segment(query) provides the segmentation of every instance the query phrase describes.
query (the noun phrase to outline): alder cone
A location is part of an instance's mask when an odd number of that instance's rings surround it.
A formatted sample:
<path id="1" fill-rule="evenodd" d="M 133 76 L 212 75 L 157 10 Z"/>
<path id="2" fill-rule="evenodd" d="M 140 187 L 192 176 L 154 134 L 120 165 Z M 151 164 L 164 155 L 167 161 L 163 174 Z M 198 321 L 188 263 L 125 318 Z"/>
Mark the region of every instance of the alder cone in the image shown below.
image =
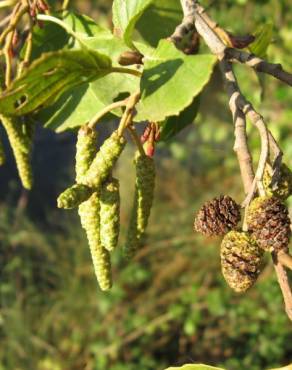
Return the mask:
<path id="1" fill-rule="evenodd" d="M 240 206 L 229 196 L 224 195 L 207 202 L 202 206 L 197 215 L 195 219 L 194 226 L 196 231 L 209 236 L 223 235 L 232 229 L 234 229 L 240 220 Z"/>
<path id="2" fill-rule="evenodd" d="M 282 200 L 284 200 L 288 198 L 292 193 L 292 173 L 290 169 L 283 163 L 280 168 L 280 176 L 277 184 L 275 184 L 275 187 L 272 187 L 272 177 L 270 173 L 268 168 L 266 166 L 263 178 L 263 184 L 265 188 L 267 195 L 271 196 L 275 196 Z"/>
<path id="3" fill-rule="evenodd" d="M 244 232 L 230 231 L 224 238 L 221 244 L 221 249 L 220 253 L 221 257 L 221 263 L 222 273 L 228 285 L 235 291 L 239 293 L 242 293 L 249 289 L 256 281 L 261 271 L 263 252 L 249 234 Z"/>
<path id="4" fill-rule="evenodd" d="M 290 226 L 291 222 L 288 213 L 287 207 L 277 198 L 273 196 L 265 196 L 256 198 L 253 200 L 248 209 L 247 218 L 247 225 L 249 230 L 261 248 L 267 251 L 273 251 L 278 252 L 282 250 L 287 252 L 291 231 Z"/>

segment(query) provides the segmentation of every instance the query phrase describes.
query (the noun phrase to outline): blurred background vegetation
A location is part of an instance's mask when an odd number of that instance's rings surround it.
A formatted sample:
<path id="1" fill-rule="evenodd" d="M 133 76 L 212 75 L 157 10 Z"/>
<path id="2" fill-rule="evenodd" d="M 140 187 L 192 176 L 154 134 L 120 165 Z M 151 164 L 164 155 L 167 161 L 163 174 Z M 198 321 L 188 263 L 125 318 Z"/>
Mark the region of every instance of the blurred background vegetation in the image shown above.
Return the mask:
<path id="1" fill-rule="evenodd" d="M 230 370 L 261 370 L 292 362 L 292 327 L 285 315 L 281 296 L 269 257 L 256 286 L 243 296 L 236 295 L 227 287 L 220 273 L 219 247 L 220 239 L 207 240 L 193 233 L 192 226 L 195 212 L 203 202 L 218 194 L 227 193 L 241 203 L 244 197 L 233 147 L 232 123 L 219 72 L 215 71 L 212 81 L 201 98 L 201 110 L 196 122 L 180 133 L 173 142 L 159 145 L 156 156 L 157 174 L 156 197 L 145 246 L 131 263 L 126 263 L 119 251 L 114 258 L 114 288 L 108 293 L 102 293 L 98 290 L 85 238 L 76 213 L 56 209 L 56 196 L 73 181 L 75 132 L 58 135 L 38 127 L 34 156 L 35 188 L 29 195 L 21 190 L 11 153 L 7 164 L 0 171 L 0 370 L 162 370 L 168 366 L 196 362 L 201 362 L 223 366 Z M 218 2 L 204 1 L 204 5 L 210 5 L 210 12 L 225 27 L 238 33 L 254 32 L 259 26 L 270 22 L 274 24 L 273 42 L 268 50 L 268 59 L 282 63 L 287 69 L 292 70 L 292 31 L 291 27 L 292 3 L 284 0 L 225 0 Z M 244 91 L 266 118 L 272 131 L 279 140 L 285 153 L 285 162 L 292 166 L 291 124 L 292 118 L 292 90 L 269 77 L 261 78 L 259 86 L 257 77 L 251 70 L 238 66 L 237 72 Z M 127 225 L 131 203 L 134 177 L 132 162 L 133 148 L 129 147 L 116 170 L 121 181 L 122 201 L 122 225 Z M 71 1 L 72 6 L 101 22 L 109 15 L 111 1 L 100 0 L 96 1 Z M 250 141 L 256 156 L 259 143 L 257 133 L 249 126 Z M 99 129 L 106 135 L 116 122 L 102 124 Z M 125 226 L 119 242 L 123 243 Z"/>

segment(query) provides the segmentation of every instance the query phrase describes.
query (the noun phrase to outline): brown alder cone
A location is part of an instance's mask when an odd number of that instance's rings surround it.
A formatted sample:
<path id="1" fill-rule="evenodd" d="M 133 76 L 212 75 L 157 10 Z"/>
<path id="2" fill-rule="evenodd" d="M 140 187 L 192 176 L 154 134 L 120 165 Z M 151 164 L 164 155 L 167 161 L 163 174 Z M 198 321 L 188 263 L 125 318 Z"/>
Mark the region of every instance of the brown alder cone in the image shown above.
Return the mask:
<path id="1" fill-rule="evenodd" d="M 274 196 L 265 196 L 261 197 L 258 197 L 253 200 L 249 207 L 247 215 L 247 224 L 249 231 L 250 231 L 260 247 L 265 250 L 270 252 L 274 251 L 277 253 L 280 251 L 287 251 L 291 232 L 290 226 L 291 222 L 288 213 L 288 209 L 279 199 Z"/>
<path id="2" fill-rule="evenodd" d="M 196 216 L 194 224 L 194 230 L 208 236 L 223 235 L 229 231 L 235 228 L 241 218 L 240 213 L 240 206 L 230 197 L 225 195 L 223 196 L 217 197 L 205 203 L 201 208 Z"/>

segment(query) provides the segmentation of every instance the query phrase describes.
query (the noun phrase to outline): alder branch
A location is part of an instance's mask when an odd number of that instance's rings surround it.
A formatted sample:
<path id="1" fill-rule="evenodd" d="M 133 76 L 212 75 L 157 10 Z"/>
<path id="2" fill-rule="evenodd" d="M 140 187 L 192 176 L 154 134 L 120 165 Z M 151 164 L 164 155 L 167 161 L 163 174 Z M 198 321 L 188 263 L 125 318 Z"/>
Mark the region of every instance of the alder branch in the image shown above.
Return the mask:
<path id="1" fill-rule="evenodd" d="M 230 48 L 225 49 L 225 56 L 231 61 L 237 61 L 250 67 L 254 69 L 258 72 L 264 73 L 268 74 L 285 83 L 292 87 L 292 74 L 284 70 L 281 64 L 276 64 L 268 62 L 258 57 L 251 53 L 244 51 L 236 49 Z"/>

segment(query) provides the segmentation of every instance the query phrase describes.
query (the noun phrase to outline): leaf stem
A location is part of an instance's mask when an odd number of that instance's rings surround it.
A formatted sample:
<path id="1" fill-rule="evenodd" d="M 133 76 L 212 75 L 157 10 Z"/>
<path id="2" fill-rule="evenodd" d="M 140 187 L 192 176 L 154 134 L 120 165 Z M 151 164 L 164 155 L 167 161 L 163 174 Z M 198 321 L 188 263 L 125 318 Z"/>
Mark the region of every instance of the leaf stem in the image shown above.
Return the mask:
<path id="1" fill-rule="evenodd" d="M 141 77 L 142 75 L 143 74 L 139 71 L 133 69 L 120 67 L 114 67 L 112 68 L 112 72 L 114 72 L 125 73 L 133 75 L 137 77 Z"/>
<path id="2" fill-rule="evenodd" d="M 107 106 L 100 111 L 92 118 L 88 124 L 89 129 L 90 128 L 94 128 L 94 127 L 102 117 L 114 109 L 117 108 L 121 107 L 126 106 L 127 102 L 127 99 L 124 100 L 116 102 L 114 102 Z"/>
<path id="3" fill-rule="evenodd" d="M 136 144 L 137 148 L 142 156 L 145 156 L 145 152 L 142 144 L 135 129 L 132 125 L 130 125 L 127 127 L 129 131 L 133 141 Z"/>
<path id="4" fill-rule="evenodd" d="M 134 108 L 140 98 L 140 91 L 137 92 L 133 94 L 128 98 L 126 108 L 120 121 L 118 132 L 118 133 L 120 137 L 123 133 L 126 127 L 132 123 L 132 120 L 134 112 Z"/>
<path id="5" fill-rule="evenodd" d="M 69 5 L 70 0 L 65 0 L 63 1 L 62 10 L 67 10 L 67 9 Z"/>

